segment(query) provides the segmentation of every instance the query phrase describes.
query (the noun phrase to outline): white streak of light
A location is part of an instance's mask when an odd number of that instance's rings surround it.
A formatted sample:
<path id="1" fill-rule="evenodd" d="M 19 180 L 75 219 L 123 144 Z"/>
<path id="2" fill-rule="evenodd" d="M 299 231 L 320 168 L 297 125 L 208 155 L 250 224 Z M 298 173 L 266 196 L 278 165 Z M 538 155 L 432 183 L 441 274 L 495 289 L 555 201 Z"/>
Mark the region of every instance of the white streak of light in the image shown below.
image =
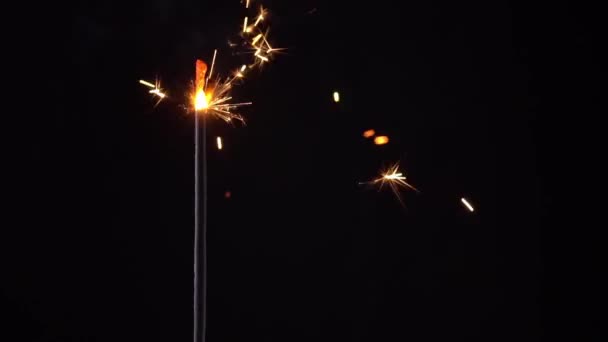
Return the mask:
<path id="1" fill-rule="evenodd" d="M 222 150 L 223 149 L 222 138 L 218 136 L 217 139 L 217 146 L 218 150 Z"/>
<path id="2" fill-rule="evenodd" d="M 217 49 L 215 49 L 210 70 L 209 75 L 207 78 L 206 83 L 205 81 L 204 89 L 206 89 L 207 84 L 209 80 L 212 75 L 214 68 L 214 66 L 216 58 L 217 53 Z"/>
<path id="3" fill-rule="evenodd" d="M 147 86 L 151 88 L 156 88 L 156 85 L 155 85 L 143 80 L 139 80 L 139 83 Z"/>
<path id="4" fill-rule="evenodd" d="M 340 96 L 339 92 L 335 91 L 333 94 L 334 103 L 335 102 L 337 103 L 340 102 Z"/>
<path id="5" fill-rule="evenodd" d="M 470 210 L 468 211 L 474 212 L 474 208 L 473 207 L 465 198 L 461 198 L 461 202 Z"/>
<path id="6" fill-rule="evenodd" d="M 259 22 L 263 20 L 264 18 L 262 14 L 260 14 L 257 19 L 254 25 L 255 26 L 256 26 L 260 23 Z"/>
<path id="7" fill-rule="evenodd" d="M 161 90 L 157 89 L 154 89 L 149 91 L 152 94 L 154 94 L 160 97 L 160 98 L 164 98 L 167 96 L 163 93 L 159 91 Z"/>

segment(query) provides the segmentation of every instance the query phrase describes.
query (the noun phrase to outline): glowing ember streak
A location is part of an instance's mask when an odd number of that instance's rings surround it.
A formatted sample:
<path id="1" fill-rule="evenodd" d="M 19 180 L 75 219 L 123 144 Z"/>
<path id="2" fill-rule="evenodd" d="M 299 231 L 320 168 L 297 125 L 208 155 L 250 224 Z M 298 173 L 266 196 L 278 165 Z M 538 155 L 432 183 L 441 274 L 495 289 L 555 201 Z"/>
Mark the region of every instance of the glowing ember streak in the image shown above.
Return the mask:
<path id="1" fill-rule="evenodd" d="M 249 8 L 250 0 L 246 0 L 246 8 Z"/>
<path id="2" fill-rule="evenodd" d="M 334 103 L 335 102 L 337 103 L 340 102 L 340 96 L 339 92 L 335 91 L 333 94 Z"/>
<path id="3" fill-rule="evenodd" d="M 268 62 L 270 60 L 267 57 L 259 55 L 257 55 L 255 56 L 264 62 Z"/>
<path id="4" fill-rule="evenodd" d="M 222 150 L 223 149 L 222 138 L 218 136 L 216 140 L 217 140 L 217 146 L 218 150 Z"/>
<path id="5" fill-rule="evenodd" d="M 160 97 L 161 99 L 166 97 L 166 94 L 162 93 L 159 89 L 152 89 L 154 90 L 150 90 L 150 93 L 154 94 Z"/>
<path id="6" fill-rule="evenodd" d="M 151 88 L 156 88 L 156 85 L 150 83 L 144 80 L 139 80 L 139 83 L 147 86 Z"/>
<path id="7" fill-rule="evenodd" d="M 259 34 L 253 39 L 252 44 L 252 45 L 256 46 L 254 45 L 261 39 L 263 35 L 261 33 Z"/>
<path id="8" fill-rule="evenodd" d="M 149 92 L 149 93 L 159 97 L 159 99 L 157 103 L 158 105 L 166 96 L 166 94 L 162 92 L 159 81 L 156 81 L 156 84 L 153 84 L 144 80 L 139 80 L 139 83 L 146 86 L 150 88 L 152 88 Z"/>
<path id="9" fill-rule="evenodd" d="M 461 202 L 467 207 L 469 211 L 473 212 L 475 211 L 473 207 L 465 198 L 461 198 Z"/>
<path id="10" fill-rule="evenodd" d="M 241 72 L 244 72 L 246 70 L 247 66 L 245 65 L 244 64 L 241 68 Z"/>
<path id="11" fill-rule="evenodd" d="M 389 140 L 390 139 L 386 136 L 378 136 L 374 139 L 374 143 L 377 145 L 383 145 L 388 144 Z"/>
<path id="12" fill-rule="evenodd" d="M 257 26 L 259 23 L 260 22 L 264 20 L 264 10 L 262 9 L 260 14 L 257 18 L 256 22 L 255 22 L 254 26 Z"/>
<path id="13" fill-rule="evenodd" d="M 218 49 L 214 50 L 214 54 L 213 57 L 210 71 L 208 76 L 205 82 L 205 87 L 204 85 L 203 89 L 206 89 L 206 86 L 213 73 L 214 68 L 215 64 L 215 62 L 217 54 L 217 50 Z"/>
<path id="14" fill-rule="evenodd" d="M 244 20 L 243 28 L 243 32 L 248 32 L 248 17 L 245 17 Z"/>
<path id="15" fill-rule="evenodd" d="M 265 34 L 262 38 L 264 39 L 264 42 L 268 48 L 267 51 L 268 52 L 270 52 L 276 50 L 283 50 L 281 49 L 276 49 L 272 48 L 272 47 L 267 40 Z"/>
<path id="16" fill-rule="evenodd" d="M 368 138 L 370 138 L 374 136 L 375 135 L 375 131 L 373 129 L 369 129 L 371 130 L 368 130 L 363 133 L 363 137 Z"/>

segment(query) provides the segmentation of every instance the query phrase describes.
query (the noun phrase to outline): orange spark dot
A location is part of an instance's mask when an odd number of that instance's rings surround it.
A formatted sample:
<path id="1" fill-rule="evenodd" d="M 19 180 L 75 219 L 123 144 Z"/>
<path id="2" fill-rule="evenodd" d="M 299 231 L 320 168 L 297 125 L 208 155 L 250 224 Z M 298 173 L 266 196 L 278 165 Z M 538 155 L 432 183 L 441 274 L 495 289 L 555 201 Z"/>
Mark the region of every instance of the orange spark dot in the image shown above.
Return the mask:
<path id="1" fill-rule="evenodd" d="M 363 137 L 368 138 L 370 138 L 374 136 L 375 134 L 375 130 L 372 129 L 368 129 L 370 130 L 366 130 L 363 134 Z"/>
<path id="2" fill-rule="evenodd" d="M 384 145 L 388 143 L 389 142 L 389 138 L 386 136 L 378 136 L 374 139 L 374 143 L 377 145 Z"/>

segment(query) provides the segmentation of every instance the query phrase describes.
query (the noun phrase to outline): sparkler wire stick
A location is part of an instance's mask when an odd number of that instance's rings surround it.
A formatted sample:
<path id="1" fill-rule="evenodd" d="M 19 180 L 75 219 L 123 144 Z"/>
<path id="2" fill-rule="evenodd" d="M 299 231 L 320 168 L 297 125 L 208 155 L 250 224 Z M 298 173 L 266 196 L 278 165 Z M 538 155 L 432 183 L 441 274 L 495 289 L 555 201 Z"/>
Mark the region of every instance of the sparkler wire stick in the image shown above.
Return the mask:
<path id="1" fill-rule="evenodd" d="M 199 201 L 200 196 L 199 159 L 200 150 L 199 145 L 199 125 L 199 112 L 195 110 L 195 166 L 194 175 L 195 183 L 194 234 L 194 309 L 193 307 L 194 327 L 193 342 L 201 341 L 205 342 L 206 338 L 207 304 L 207 217 L 208 213 L 207 208 L 207 190 L 206 125 L 205 115 L 203 113 L 202 126 L 202 183 L 203 190 L 202 209 L 203 213 L 202 222 L 202 234 L 199 233 L 200 210 Z M 199 319 L 199 274 L 199 265 L 200 243 L 201 239 L 203 252 L 202 263 L 202 311 L 200 315 L 202 319 Z M 199 320 L 203 323 L 199 331 Z"/>
<path id="2" fill-rule="evenodd" d="M 206 115 L 203 115 L 202 122 L 202 143 L 203 165 L 203 169 L 202 173 L 203 179 L 203 214 L 204 212 L 202 227 L 203 260 L 202 298 L 203 299 L 202 316 L 201 342 L 206 342 L 207 305 L 207 259 L 208 255 L 207 250 L 207 222 L 208 214 L 207 201 L 208 197 L 207 174 L 207 137 L 206 130 L 207 132 Z"/>
<path id="3" fill-rule="evenodd" d="M 202 152 L 199 148 L 199 133 L 200 129 L 199 118 L 199 110 L 195 110 L 195 153 L 194 157 L 195 161 L 195 168 L 194 172 L 195 184 L 195 193 L 194 242 L 194 323 L 193 342 L 206 341 L 207 301 L 207 218 L 208 214 L 207 205 L 207 177 L 206 116 L 203 110 L 202 115 Z M 202 183 L 203 190 L 202 209 L 203 213 L 202 222 L 202 231 L 199 235 L 200 223 L 200 209 L 199 202 L 200 194 L 199 164 L 201 151 L 202 153 Z M 200 245 L 199 241 L 202 242 L 203 255 L 202 258 L 202 313 L 199 307 L 199 265 Z M 202 325 L 200 331 L 198 324 L 200 320 Z M 202 317 L 199 319 L 199 312 Z"/>
<path id="4" fill-rule="evenodd" d="M 198 266 L 199 250 L 199 161 L 198 157 L 199 151 L 199 124 L 198 111 L 195 111 L 194 140 L 194 145 L 195 149 L 194 154 L 194 212 L 194 264 L 193 305 L 193 342 L 198 342 L 198 337 L 199 333 L 198 329 L 199 313 L 198 282 L 198 272 L 199 264 Z"/>

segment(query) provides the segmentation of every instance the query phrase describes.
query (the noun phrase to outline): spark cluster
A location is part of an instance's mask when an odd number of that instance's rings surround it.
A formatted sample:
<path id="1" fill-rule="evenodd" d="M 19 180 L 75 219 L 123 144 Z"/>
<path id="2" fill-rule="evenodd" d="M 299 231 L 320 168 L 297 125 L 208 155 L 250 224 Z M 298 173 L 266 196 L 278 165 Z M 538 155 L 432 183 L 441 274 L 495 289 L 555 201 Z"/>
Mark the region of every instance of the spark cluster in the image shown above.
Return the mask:
<path id="1" fill-rule="evenodd" d="M 268 40 L 269 27 L 268 22 L 268 10 L 261 6 L 256 12 L 246 15 L 243 21 L 243 28 L 239 30 L 240 44 L 230 44 L 231 47 L 245 48 L 247 52 L 251 52 L 252 57 L 249 62 L 241 65 L 227 77 L 215 76 L 214 70 L 217 53 L 217 48 L 214 52 L 213 58 L 209 72 L 207 77 L 207 65 L 203 62 L 197 59 L 196 68 L 196 79 L 192 88 L 188 95 L 189 103 L 184 106 L 188 111 L 200 115 L 210 115 L 221 119 L 228 123 L 236 121 L 244 122 L 244 118 L 236 112 L 237 108 L 253 104 L 249 102 L 233 102 L 232 89 L 245 78 L 249 71 L 271 60 L 272 55 L 284 49 L 272 47 Z M 159 97 L 159 102 L 167 97 L 158 84 L 153 84 L 143 80 L 139 83 L 151 88 L 150 93 Z M 242 1 L 247 12 L 253 11 L 253 6 L 251 0 Z"/>

